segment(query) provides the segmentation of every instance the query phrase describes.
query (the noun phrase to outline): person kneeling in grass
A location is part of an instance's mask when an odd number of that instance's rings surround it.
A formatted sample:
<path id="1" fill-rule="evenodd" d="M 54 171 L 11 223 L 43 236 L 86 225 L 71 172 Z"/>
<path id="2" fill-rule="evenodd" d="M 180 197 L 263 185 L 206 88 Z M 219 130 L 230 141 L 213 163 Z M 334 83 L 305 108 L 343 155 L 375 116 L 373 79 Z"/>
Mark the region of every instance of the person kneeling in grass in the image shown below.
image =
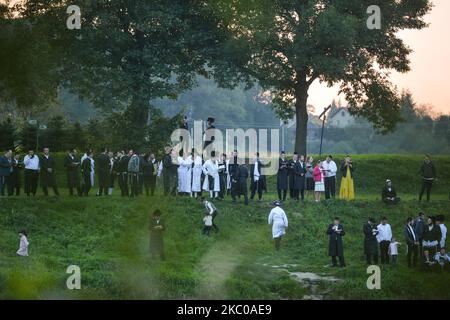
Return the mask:
<path id="1" fill-rule="evenodd" d="M 382 190 L 382 201 L 386 204 L 397 204 L 400 202 L 400 198 L 398 197 L 394 186 L 393 185 L 391 180 L 387 178 L 386 183 Z"/>
<path id="2" fill-rule="evenodd" d="M 25 230 L 23 230 L 19 232 L 20 241 L 19 248 L 19 250 L 15 253 L 20 256 L 28 256 L 28 247 L 29 243 L 27 238 L 27 234 Z"/>
<path id="3" fill-rule="evenodd" d="M 446 252 L 445 248 L 441 248 L 440 251 L 441 252 L 437 252 L 434 258 L 435 260 L 440 266 L 443 270 L 445 270 L 449 271 L 450 269 L 450 255 L 446 253 Z"/>

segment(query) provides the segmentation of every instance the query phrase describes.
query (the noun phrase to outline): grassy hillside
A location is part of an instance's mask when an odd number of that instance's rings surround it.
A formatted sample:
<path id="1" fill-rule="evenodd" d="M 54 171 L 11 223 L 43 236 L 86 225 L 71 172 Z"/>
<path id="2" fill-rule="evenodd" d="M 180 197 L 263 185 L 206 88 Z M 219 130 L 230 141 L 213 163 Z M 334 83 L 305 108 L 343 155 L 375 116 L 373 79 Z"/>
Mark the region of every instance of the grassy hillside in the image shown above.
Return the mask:
<path id="1" fill-rule="evenodd" d="M 362 251 L 362 225 L 370 214 L 378 219 L 382 215 L 388 216 L 395 235 L 402 241 L 401 230 L 407 216 L 414 215 L 421 209 L 430 214 L 446 214 L 447 226 L 450 219 L 448 192 L 450 157 L 435 159 L 440 177 L 431 203 L 417 203 L 416 198 L 417 181 L 415 174 L 421 157 L 377 156 L 355 156 L 359 175 L 356 179 L 358 200 L 350 203 L 338 200 L 316 204 L 310 198 L 304 203 L 286 203 L 285 207 L 290 224 L 280 252 L 274 252 L 267 217 L 270 207 L 268 202 L 275 199 L 272 186 L 262 203 L 253 203 L 247 207 L 240 203 L 234 205 L 228 200 L 216 204 L 220 211 L 217 222 L 222 231 L 208 238 L 201 235 L 202 203 L 190 198 L 165 198 L 160 195 L 135 199 L 122 199 L 116 195 L 111 198 L 44 198 L 28 199 L 23 197 L 10 199 L 0 198 L 0 298 L 16 298 L 47 299 L 51 298 L 102 299 L 142 298 L 147 299 L 211 298 L 252 299 L 298 299 L 314 294 L 326 299 L 394 299 L 450 299 L 450 274 L 426 273 L 405 268 L 405 246 L 400 247 L 399 266 L 382 268 L 382 289 L 373 291 L 366 289 L 367 273 Z M 340 215 L 347 231 L 344 241 L 347 269 L 328 268 L 326 227 L 334 215 Z M 165 240 L 167 258 L 165 262 L 152 261 L 148 253 L 148 227 L 149 215 L 154 208 L 160 208 L 164 213 L 167 225 Z M 379 185 L 388 176 L 395 181 L 404 200 L 396 207 L 387 207 L 379 203 Z M 66 290 L 66 268 L 73 264 L 81 266 L 82 290 Z M 30 258 L 19 258 L 14 255 L 18 245 L 17 231 L 24 228 L 29 232 Z M 297 272 L 309 272 L 337 278 L 337 282 L 298 283 L 295 276 Z M 60 185 L 64 186 L 64 179 L 60 176 Z M 399 171 L 388 164 L 397 164 Z"/>

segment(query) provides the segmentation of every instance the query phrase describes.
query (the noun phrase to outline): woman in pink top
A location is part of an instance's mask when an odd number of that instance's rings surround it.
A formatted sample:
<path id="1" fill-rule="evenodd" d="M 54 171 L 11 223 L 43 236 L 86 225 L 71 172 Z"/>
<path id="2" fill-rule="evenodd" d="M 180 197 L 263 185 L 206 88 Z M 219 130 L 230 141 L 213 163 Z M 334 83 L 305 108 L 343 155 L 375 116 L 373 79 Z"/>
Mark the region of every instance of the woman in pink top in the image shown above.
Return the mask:
<path id="1" fill-rule="evenodd" d="M 318 202 L 320 201 L 321 192 L 324 192 L 325 190 L 324 184 L 323 180 L 322 167 L 321 168 L 322 162 L 318 160 L 315 167 L 313 171 L 313 176 L 315 183 L 315 189 L 314 187 L 315 195 L 315 201 Z"/>

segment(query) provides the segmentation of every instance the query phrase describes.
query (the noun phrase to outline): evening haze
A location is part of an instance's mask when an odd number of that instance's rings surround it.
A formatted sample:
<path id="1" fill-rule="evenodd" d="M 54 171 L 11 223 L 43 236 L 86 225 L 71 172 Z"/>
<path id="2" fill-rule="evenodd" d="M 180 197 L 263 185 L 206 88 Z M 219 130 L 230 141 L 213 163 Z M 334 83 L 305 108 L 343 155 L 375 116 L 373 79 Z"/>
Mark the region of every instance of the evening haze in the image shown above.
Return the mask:
<path id="1" fill-rule="evenodd" d="M 391 77 L 391 81 L 398 87 L 399 91 L 404 89 L 410 91 L 418 104 L 427 104 L 433 106 L 434 111 L 447 114 L 450 114 L 450 90 L 449 86 L 450 60 L 449 56 L 450 50 L 450 25 L 449 27 L 450 4 L 450 0 L 433 0 L 434 6 L 430 14 L 426 16 L 426 21 L 430 24 L 429 27 L 421 30 L 402 31 L 398 34 L 414 52 L 410 56 L 411 66 L 411 71 L 405 74 L 392 73 Z M 308 103 L 315 107 L 316 113 L 320 113 L 331 101 L 337 97 L 337 87 L 328 88 L 317 81 L 311 87 L 309 94 L 309 99 Z M 345 101 L 341 96 L 341 101 Z"/>

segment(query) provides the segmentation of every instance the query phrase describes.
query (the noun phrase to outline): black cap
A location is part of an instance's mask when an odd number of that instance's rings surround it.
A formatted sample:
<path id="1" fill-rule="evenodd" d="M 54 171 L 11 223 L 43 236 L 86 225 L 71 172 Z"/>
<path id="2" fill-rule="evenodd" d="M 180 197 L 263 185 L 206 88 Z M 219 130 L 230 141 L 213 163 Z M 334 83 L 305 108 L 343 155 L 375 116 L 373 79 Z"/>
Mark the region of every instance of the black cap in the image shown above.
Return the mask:
<path id="1" fill-rule="evenodd" d="M 207 121 L 212 123 L 215 122 L 215 119 L 211 117 L 209 117 L 208 116 Z"/>

